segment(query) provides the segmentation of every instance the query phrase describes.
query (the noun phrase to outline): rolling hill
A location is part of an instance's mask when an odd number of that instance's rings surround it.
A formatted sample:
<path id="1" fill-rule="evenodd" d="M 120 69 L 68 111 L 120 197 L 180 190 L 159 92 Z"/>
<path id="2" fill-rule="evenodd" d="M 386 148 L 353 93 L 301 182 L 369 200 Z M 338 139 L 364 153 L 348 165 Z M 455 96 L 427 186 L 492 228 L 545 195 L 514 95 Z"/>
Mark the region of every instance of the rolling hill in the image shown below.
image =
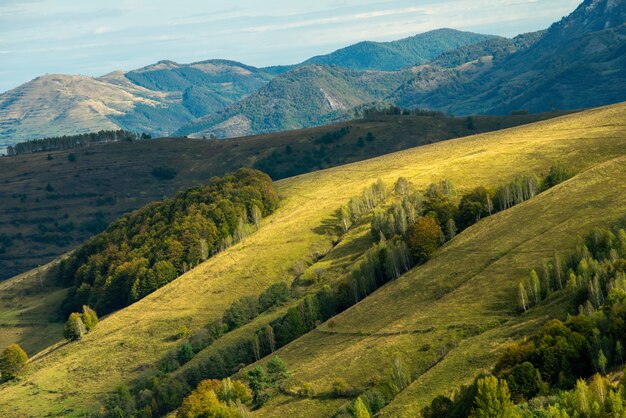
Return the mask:
<path id="1" fill-rule="evenodd" d="M 0 191 L 0 280 L 16 275 L 49 261 L 72 249 L 99 231 L 107 224 L 123 214 L 186 188 L 205 183 L 209 178 L 245 166 L 252 166 L 268 172 L 274 180 L 381 155 L 391 152 L 437 141 L 524 124 L 556 116 L 561 113 L 473 118 L 473 129 L 469 129 L 467 121 L 461 118 L 447 118 L 440 115 L 419 116 L 382 115 L 319 128 L 228 140 L 166 139 L 113 143 L 63 151 L 0 158 L 0 182 L 3 186 Z M 174 168 L 176 175 L 173 179 L 165 180 L 153 175 L 153 169 Z M 69 154 L 75 155 L 75 161 L 69 161 Z"/>
<path id="2" fill-rule="evenodd" d="M 0 405 L 13 416 L 50 415 L 76 416 L 95 411 L 101 401 L 123 381 L 128 384 L 180 343 L 172 338 L 183 325 L 194 331 L 216 320 L 233 301 L 244 295 L 256 295 L 270 284 L 298 279 L 297 265 L 304 263 L 312 271 L 322 271 L 322 284 L 338 281 L 371 244 L 368 224 L 358 225 L 340 238 L 335 225 L 335 210 L 379 178 L 390 186 L 401 175 L 422 188 L 433 182 L 448 178 L 462 191 L 481 185 L 494 188 L 520 174 L 545 172 L 558 159 L 578 172 L 573 178 L 526 202 L 478 222 L 441 248 L 430 262 L 416 268 L 278 351 L 292 370 L 294 381 L 309 383 L 323 395 L 338 377 L 361 391 L 387 367 L 396 355 L 402 355 L 413 369 L 414 382 L 383 411 L 383 416 L 413 415 L 433 397 L 473 378 L 476 373 L 493 365 L 504 346 L 553 317 L 563 316 L 565 301 L 557 297 L 521 315 L 514 310 L 518 280 L 545 258 L 571 250 L 576 235 L 586 233 L 592 226 L 604 226 L 622 217 L 626 211 L 626 141 L 626 104 L 619 104 L 521 127 L 438 143 L 279 181 L 275 184 L 283 198 L 280 208 L 263 222 L 259 231 L 138 302 L 103 319 L 98 327 L 78 342 L 55 345 L 35 356 L 23 378 L 0 386 Z M 349 400 L 344 398 L 278 396 L 252 416 L 328 416 Z M 281 314 L 287 306 L 258 317 L 251 323 L 226 335 L 195 356 L 199 360 Z M 299 283 L 301 295 L 314 290 L 317 284 Z"/>

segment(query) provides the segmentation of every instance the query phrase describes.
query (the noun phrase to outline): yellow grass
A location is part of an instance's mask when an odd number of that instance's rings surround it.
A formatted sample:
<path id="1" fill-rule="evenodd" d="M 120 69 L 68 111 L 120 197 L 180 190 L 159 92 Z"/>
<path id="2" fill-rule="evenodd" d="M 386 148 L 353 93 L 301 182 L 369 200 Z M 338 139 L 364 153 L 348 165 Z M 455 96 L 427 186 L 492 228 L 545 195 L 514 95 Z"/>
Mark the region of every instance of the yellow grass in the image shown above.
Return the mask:
<path id="1" fill-rule="evenodd" d="M 260 231 L 137 303 L 104 319 L 83 341 L 56 347 L 30 363 L 30 371 L 20 380 L 0 387 L 0 410 L 8 416 L 79 415 L 95 410 L 101 398 L 122 382 L 127 382 L 177 344 L 169 339 L 182 324 L 193 330 L 219 317 L 231 302 L 243 295 L 259 293 L 271 283 L 292 278 L 291 268 L 299 261 L 329 250 L 335 237 L 320 230 L 339 206 L 380 177 L 390 185 L 401 175 L 421 186 L 447 177 L 462 189 L 480 185 L 495 186 L 520 173 L 544 172 L 558 159 L 583 172 L 577 177 L 524 204 L 480 222 L 444 247 L 431 262 L 410 272 L 336 318 L 332 329 L 325 325 L 280 350 L 298 380 L 309 381 L 321 391 L 327 389 L 335 377 L 342 376 L 357 388 L 365 388 L 374 372 L 381 373 L 393 356 L 401 353 L 417 372 L 425 372 L 437 357 L 440 347 L 449 343 L 459 344 L 439 365 L 424 374 L 386 409 L 391 417 L 403 410 L 410 417 L 433 395 L 470 379 L 476 368 L 485 368 L 494 362 L 501 345 L 521 331 L 542 322 L 553 309 L 542 308 L 520 317 L 513 314 L 516 282 L 544 256 L 570 248 L 576 235 L 594 225 L 608 223 L 626 212 L 626 160 L 626 105 L 620 104 L 518 128 L 430 145 L 370 160 L 284 180 L 276 184 L 284 198 L 280 209 L 265 221 Z M 278 399 L 257 413 L 264 416 L 325 416 L 337 409 L 338 401 Z M 482 333 L 469 339 L 459 331 L 462 325 L 476 326 Z M 435 330 L 424 334 L 416 333 L 435 326 Z M 371 334 L 354 337 L 356 331 Z"/>

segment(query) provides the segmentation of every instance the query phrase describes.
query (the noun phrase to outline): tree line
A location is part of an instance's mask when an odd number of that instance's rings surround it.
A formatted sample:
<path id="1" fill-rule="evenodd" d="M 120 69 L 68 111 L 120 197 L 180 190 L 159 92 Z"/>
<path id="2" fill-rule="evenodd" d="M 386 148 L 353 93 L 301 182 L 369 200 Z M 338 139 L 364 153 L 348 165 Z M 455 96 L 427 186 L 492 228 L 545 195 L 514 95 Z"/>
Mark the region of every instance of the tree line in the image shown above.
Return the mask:
<path id="1" fill-rule="evenodd" d="M 85 305 L 92 306 L 102 315 L 124 307 L 161 287 L 214 254 L 239 241 L 258 227 L 262 217 L 268 215 L 278 206 L 278 195 L 267 175 L 252 169 L 241 169 L 233 174 L 211 179 L 208 185 L 187 190 L 170 199 L 148 205 L 115 221 L 106 230 L 92 238 L 60 263 L 57 275 L 57 282 L 71 288 L 61 308 L 63 317 Z"/>
<path id="2" fill-rule="evenodd" d="M 85 147 L 95 143 L 101 143 L 125 141 L 133 141 L 147 139 L 151 139 L 150 135 L 144 133 L 140 134 L 133 132 L 122 130 L 101 130 L 101 131 L 83 134 L 55 137 L 50 137 L 22 142 L 7 147 L 7 156 L 14 156 L 42 152 L 57 151 Z"/>
<path id="3" fill-rule="evenodd" d="M 566 292 L 571 302 L 570 313 L 565 321 L 550 320 L 540 331 L 523 342 L 511 345 L 503 353 L 489 376 L 481 376 L 471 385 L 462 387 L 452 398 L 438 396 L 423 412 L 424 417 L 506 416 L 609 417 L 624 416 L 626 409 L 625 379 L 613 384 L 603 376 L 624 368 L 626 333 L 623 325 L 626 321 L 626 231 L 619 225 L 611 229 L 595 229 L 578 245 L 575 251 L 562 259 L 556 256 L 544 265 L 541 277 L 534 270 L 529 274 L 534 292 L 529 299 L 539 301 L 555 291 Z"/>

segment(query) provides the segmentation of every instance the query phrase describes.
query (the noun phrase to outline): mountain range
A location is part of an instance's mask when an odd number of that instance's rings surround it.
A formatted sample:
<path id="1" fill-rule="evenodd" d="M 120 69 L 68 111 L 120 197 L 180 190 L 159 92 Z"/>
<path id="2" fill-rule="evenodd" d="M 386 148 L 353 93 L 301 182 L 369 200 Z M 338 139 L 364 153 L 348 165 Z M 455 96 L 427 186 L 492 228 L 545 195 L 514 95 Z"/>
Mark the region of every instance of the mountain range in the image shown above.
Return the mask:
<path id="1" fill-rule="evenodd" d="M 233 61 L 210 60 L 189 64 L 164 61 L 128 72 L 117 71 L 98 78 L 67 75 L 45 75 L 0 95 L 0 149 L 8 144 L 36 138 L 118 128 L 149 133 L 154 136 L 231 137 L 310 127 L 352 118 L 368 105 L 392 104 L 405 108 L 434 109 L 457 115 L 484 114 L 506 114 L 515 110 L 540 111 L 584 108 L 617 102 L 626 98 L 626 51 L 625 2 L 612 0 L 586 0 L 571 14 L 544 31 L 520 35 L 512 39 L 446 29 L 435 30 L 393 42 L 361 42 L 325 55 L 313 57 L 298 65 L 256 68 Z"/>

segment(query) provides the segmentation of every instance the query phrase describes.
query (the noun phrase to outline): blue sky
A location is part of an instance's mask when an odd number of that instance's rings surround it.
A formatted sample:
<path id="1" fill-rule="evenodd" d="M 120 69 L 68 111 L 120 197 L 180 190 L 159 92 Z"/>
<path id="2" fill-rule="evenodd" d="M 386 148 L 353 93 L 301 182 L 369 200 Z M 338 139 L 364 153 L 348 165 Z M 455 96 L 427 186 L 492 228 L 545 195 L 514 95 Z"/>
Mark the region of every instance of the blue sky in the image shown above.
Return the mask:
<path id="1" fill-rule="evenodd" d="M 326 53 L 361 40 L 392 40 L 443 27 L 509 36 L 544 28 L 574 10 L 581 0 L 297 0 L 49 0 L 0 0 L 0 93 L 42 74 L 49 73 L 65 73 L 98 76 L 117 69 L 128 70 L 141 67 L 163 59 L 190 62 L 213 58 L 232 59 L 256 66 L 297 63 L 311 56 Z"/>

